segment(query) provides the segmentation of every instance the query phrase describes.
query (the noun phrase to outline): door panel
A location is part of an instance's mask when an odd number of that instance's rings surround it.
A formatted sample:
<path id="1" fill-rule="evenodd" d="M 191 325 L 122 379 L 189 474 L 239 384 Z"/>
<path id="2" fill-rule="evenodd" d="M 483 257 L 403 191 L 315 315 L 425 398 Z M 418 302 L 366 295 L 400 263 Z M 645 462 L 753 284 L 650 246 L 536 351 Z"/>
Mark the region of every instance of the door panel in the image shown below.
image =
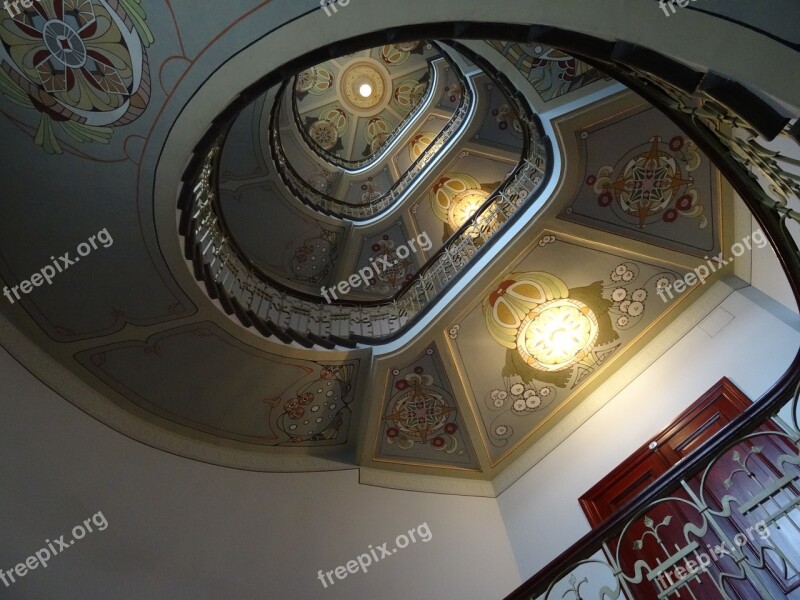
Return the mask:
<path id="1" fill-rule="evenodd" d="M 790 519 L 792 505 L 800 498 L 794 477 L 800 478 L 798 466 L 780 457 L 797 456 L 797 448 L 769 421 L 761 426 L 753 436 L 722 454 L 707 471 L 705 479 L 702 472 L 687 483 L 689 489 L 673 490 L 670 499 L 654 503 L 645 515 L 634 521 L 616 538 L 609 541 L 609 547 L 626 577 L 640 582 L 629 584 L 634 598 L 647 600 L 670 597 L 682 597 L 713 600 L 724 597 L 716 582 L 721 581 L 729 597 L 744 600 L 758 600 L 765 596 L 759 589 L 776 598 L 800 599 L 800 578 L 796 568 L 800 563 L 800 529 Z M 672 423 L 581 497 L 579 501 L 591 525 L 595 527 L 614 514 L 675 465 L 719 432 L 751 403 L 746 396 L 724 377 Z M 767 570 L 745 570 L 725 551 L 732 551 L 710 524 L 711 520 L 731 540 L 735 540 L 751 565 L 761 565 L 763 555 Z M 703 562 L 708 571 L 689 575 L 684 567 Z M 706 515 L 696 508 L 699 499 L 714 512 Z M 783 557 L 764 549 L 771 545 L 781 548 Z M 771 519 L 771 515 L 780 515 L 781 510 L 787 513 L 779 520 Z M 756 533 L 768 531 L 769 539 Z M 764 519 L 764 526 L 754 527 Z"/>

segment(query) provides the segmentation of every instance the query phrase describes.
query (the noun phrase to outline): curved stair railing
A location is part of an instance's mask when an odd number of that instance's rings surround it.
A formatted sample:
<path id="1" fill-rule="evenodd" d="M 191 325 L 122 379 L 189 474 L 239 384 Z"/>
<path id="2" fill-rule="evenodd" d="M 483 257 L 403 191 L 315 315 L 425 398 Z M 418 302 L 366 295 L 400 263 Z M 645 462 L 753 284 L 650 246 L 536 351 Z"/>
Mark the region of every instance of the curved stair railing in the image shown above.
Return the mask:
<path id="1" fill-rule="evenodd" d="M 498 234 L 519 215 L 520 208 L 537 198 L 552 167 L 552 148 L 531 108 L 513 96 L 508 98 L 517 110 L 524 133 L 523 158 L 506 180 L 421 268 L 414 277 L 389 300 L 325 302 L 319 297 L 297 291 L 275 280 L 250 261 L 237 245 L 224 222 L 217 194 L 216 180 L 224 134 L 220 136 L 195 169 L 187 174 L 178 205 L 181 212 L 179 231 L 184 237 L 184 256 L 192 262 L 195 278 L 204 284 L 210 297 L 218 300 L 227 314 L 236 316 L 244 326 L 255 328 L 266 337 L 274 337 L 286 343 L 296 342 L 305 347 L 319 346 L 327 348 L 386 343 L 399 336 L 426 313 L 438 296 L 455 284 L 469 263 L 493 244 Z"/>
<path id="2" fill-rule="evenodd" d="M 284 152 L 278 127 L 282 98 L 289 84 L 285 83 L 277 95 L 272 113 L 270 127 L 270 149 L 279 174 L 284 183 L 298 200 L 317 211 L 329 216 L 356 221 L 367 220 L 380 214 L 395 205 L 424 173 L 442 148 L 452 139 L 459 134 L 469 121 L 468 117 L 474 102 L 474 90 L 455 63 L 449 62 L 462 84 L 463 93 L 458 106 L 449 120 L 429 145 L 386 193 L 361 203 L 349 203 L 330 196 L 312 187 L 293 167 Z M 395 135 L 403 135 L 404 126 L 396 128 Z M 415 109 L 414 116 L 419 114 Z"/>
<path id="3" fill-rule="evenodd" d="M 391 146 L 395 139 L 401 135 L 406 126 L 428 108 L 435 90 L 433 73 L 434 73 L 433 61 L 440 57 L 428 58 L 429 73 L 431 73 L 431 80 L 423 96 L 418 103 L 400 122 L 381 148 L 369 156 L 353 161 L 345 160 L 331 153 L 319 148 L 318 144 L 311 139 L 303 124 L 302 119 L 298 112 L 294 94 L 290 100 L 293 121 L 307 147 L 320 158 L 331 165 L 345 171 L 357 171 L 373 163 L 381 154 L 385 148 Z M 281 102 L 290 84 L 296 78 L 291 78 L 278 95 L 277 101 Z M 442 52 L 440 56 L 444 59 L 451 68 L 457 69 L 456 65 L 447 58 L 446 54 Z M 438 45 L 434 45 L 441 50 Z M 463 80 L 463 75 L 459 78 Z"/>

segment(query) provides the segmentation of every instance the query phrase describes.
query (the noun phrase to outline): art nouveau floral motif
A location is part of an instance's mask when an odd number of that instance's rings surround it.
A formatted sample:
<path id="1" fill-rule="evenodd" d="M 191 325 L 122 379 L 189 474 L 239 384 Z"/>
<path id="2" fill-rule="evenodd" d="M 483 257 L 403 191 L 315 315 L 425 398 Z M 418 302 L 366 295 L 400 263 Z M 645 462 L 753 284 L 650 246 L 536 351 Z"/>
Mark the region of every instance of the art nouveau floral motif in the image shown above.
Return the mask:
<path id="1" fill-rule="evenodd" d="M 701 157 L 694 143 L 680 136 L 673 137 L 668 144 L 663 143 L 658 136 L 654 136 L 644 145 L 629 153 L 614 166 L 602 166 L 596 175 L 591 175 L 586 182 L 598 195 L 598 204 L 602 207 L 608 207 L 622 220 L 633 224 L 640 229 L 657 220 L 672 224 L 679 217 L 696 219 L 699 228 L 704 229 L 708 224 L 694 181 L 690 174 L 701 165 Z"/>
<path id="2" fill-rule="evenodd" d="M 504 447 L 514 435 L 515 425 L 519 419 L 547 410 L 559 394 L 572 390 L 603 365 L 621 346 L 620 333 L 642 323 L 650 291 L 675 278 L 673 273 L 665 271 L 652 274 L 644 282 L 638 264 L 631 262 L 623 262 L 616 265 L 605 280 L 594 282 L 582 287 L 569 287 L 559 276 L 544 272 L 518 272 L 508 274 L 484 301 L 483 311 L 487 329 L 494 340 L 506 349 L 505 365 L 502 371 L 503 384 L 485 394 L 484 405 L 494 416 L 487 423 L 490 440 L 495 446 Z M 547 234 L 540 239 L 539 246 L 543 247 L 557 242 L 556 236 Z M 529 418 L 518 424 L 527 429 L 531 424 Z M 451 337 L 459 331 L 451 329 Z"/>
<path id="3" fill-rule="evenodd" d="M 419 460 L 425 463 L 442 463 L 464 466 L 473 466 L 472 455 L 451 386 L 436 355 L 435 346 L 430 346 L 410 364 L 392 370 L 392 377 L 382 419 L 382 456 L 411 461 Z"/>
<path id="4" fill-rule="evenodd" d="M 76 141 L 108 143 L 115 127 L 131 123 L 144 112 L 150 96 L 150 77 L 145 48 L 153 42 L 153 37 L 145 22 L 145 14 L 138 0 L 41 0 L 14 18 L 7 16 L 0 21 L 0 91 L 17 105 L 37 110 L 42 115 L 34 141 L 49 153 L 61 153 L 61 147 L 54 132 L 54 124 Z"/>

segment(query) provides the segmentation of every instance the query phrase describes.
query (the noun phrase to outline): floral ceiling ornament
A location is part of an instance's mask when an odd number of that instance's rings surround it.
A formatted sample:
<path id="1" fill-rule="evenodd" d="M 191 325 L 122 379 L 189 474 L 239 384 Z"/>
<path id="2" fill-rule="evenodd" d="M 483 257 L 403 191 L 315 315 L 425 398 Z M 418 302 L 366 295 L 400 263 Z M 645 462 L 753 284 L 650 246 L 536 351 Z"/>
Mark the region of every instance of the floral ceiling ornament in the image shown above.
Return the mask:
<path id="1" fill-rule="evenodd" d="M 131 123 L 144 113 L 150 97 L 150 77 L 146 49 L 154 40 L 139 0 L 41 0 L 15 17 L 0 16 L 0 91 L 16 105 L 37 110 L 42 115 L 33 141 L 50 154 L 63 152 L 55 133 L 54 123 L 74 141 L 108 143 L 113 134 L 113 128 Z"/>
<path id="2" fill-rule="evenodd" d="M 408 449 L 417 444 L 430 444 L 432 448 L 449 453 L 457 452 L 464 454 L 455 434 L 458 429 L 456 418 L 458 411 L 449 401 L 445 392 L 434 385 L 432 376 L 418 367 L 414 372 L 407 374 L 394 385 L 398 391 L 393 398 L 387 414 L 382 418 L 386 425 L 385 435 L 390 443 L 396 443 L 401 449 Z"/>
<path id="3" fill-rule="evenodd" d="M 434 215 L 445 224 L 443 239 L 447 239 L 474 215 L 476 211 L 486 202 L 492 191 L 498 187 L 500 183 L 483 184 L 473 177 L 463 173 L 447 172 L 432 186 L 429 196 Z"/>
<path id="4" fill-rule="evenodd" d="M 595 348 L 615 342 L 619 338 L 608 314 L 614 302 L 603 298 L 603 283 L 599 281 L 585 287 L 569 289 L 563 281 L 553 274 L 542 272 L 520 272 L 509 274 L 483 302 L 483 311 L 488 331 L 495 341 L 507 349 L 506 365 L 502 372 L 504 377 L 517 376 L 525 383 L 536 381 L 552 384 L 557 387 L 566 387 L 571 379 L 575 385 L 576 368 L 585 374 L 592 372 L 602 360 L 595 352 Z"/>
<path id="5" fill-rule="evenodd" d="M 492 41 L 488 43 L 496 49 L 522 73 L 546 102 L 581 88 L 602 78 L 602 74 L 587 64 L 559 50 L 540 44 L 521 44 L 513 42 Z"/>
<path id="6" fill-rule="evenodd" d="M 430 73 L 426 72 L 419 80 L 410 79 L 402 81 L 397 85 L 393 93 L 393 96 L 396 103 L 407 112 L 411 112 L 419 104 L 426 94 L 429 85 Z"/>
<path id="7" fill-rule="evenodd" d="M 380 53 L 380 59 L 388 66 L 397 66 L 407 62 L 411 54 L 421 54 L 424 49 L 422 42 L 407 42 L 382 46 Z"/>
<path id="8" fill-rule="evenodd" d="M 334 89 L 334 74 L 328 69 L 321 66 L 317 66 L 304 70 L 296 76 L 294 88 L 298 100 L 302 100 L 307 95 L 321 96 Z"/>
<path id="9" fill-rule="evenodd" d="M 383 235 L 379 240 L 372 244 L 370 262 L 383 259 L 392 265 L 381 270 L 369 281 L 373 291 L 380 293 L 393 293 L 413 278 L 414 263 L 410 257 L 400 258 L 397 254 L 397 244 L 387 235 Z"/>
<path id="10" fill-rule="evenodd" d="M 522 124 L 517 113 L 509 104 L 505 103 L 492 111 L 492 115 L 494 116 L 500 130 L 504 130 L 508 129 L 510 123 L 513 131 L 517 134 L 522 134 L 523 130 Z"/>
<path id="11" fill-rule="evenodd" d="M 615 265 L 606 279 L 586 286 L 569 288 L 564 281 L 551 273 L 531 271 L 509 273 L 484 301 L 482 306 L 485 323 L 491 337 L 506 350 L 505 364 L 502 370 L 502 385 L 488 391 L 483 401 L 487 411 L 497 414 L 486 424 L 490 442 L 496 447 L 504 447 L 515 439 L 515 423 L 526 418 L 522 430 L 529 431 L 532 426 L 530 419 L 545 413 L 554 402 L 561 389 L 573 389 L 603 365 L 622 345 L 620 333 L 635 327 L 643 321 L 650 292 L 675 280 L 675 273 L 666 270 L 654 273 L 643 282 L 639 266 L 633 262 L 627 261 Z M 547 233 L 539 241 L 538 246 L 543 248 L 557 242 L 556 236 Z M 450 329 L 451 338 L 458 336 L 458 330 Z"/>
<path id="12" fill-rule="evenodd" d="M 415 135 L 408 144 L 408 148 L 409 158 L 413 164 L 423 153 L 433 142 L 437 136 L 436 131 L 424 130 Z"/>
<path id="13" fill-rule="evenodd" d="M 678 217 L 697 219 L 699 228 L 704 229 L 708 224 L 693 178 L 689 175 L 701 165 L 701 157 L 694 143 L 680 136 L 673 137 L 668 144 L 662 142 L 659 136 L 650 137 L 649 144 L 641 146 L 624 157 L 614 166 L 602 166 L 596 175 L 589 176 L 586 181 L 598 195 L 598 204 L 602 207 L 610 207 L 622 220 L 634 223 L 639 228 L 645 228 L 647 224 L 659 220 L 668 223 L 675 222 Z"/>
<path id="14" fill-rule="evenodd" d="M 340 235 L 334 231 L 322 229 L 317 236 L 306 239 L 292 247 L 285 258 L 287 270 L 291 275 L 293 280 L 314 283 L 324 281 L 333 269 L 340 239 Z"/>
<path id="15" fill-rule="evenodd" d="M 310 138 L 321 148 L 326 151 L 337 152 L 343 149 L 341 138 L 348 129 L 348 117 L 346 112 L 340 107 L 324 109 L 320 114 L 318 119 L 307 119 L 306 124 Z"/>
<path id="16" fill-rule="evenodd" d="M 270 431 L 277 429 L 289 437 L 286 443 L 295 444 L 314 442 L 334 441 L 339 437 L 345 422 L 345 415 L 349 410 L 348 406 L 352 399 L 354 367 L 351 363 L 342 365 L 323 365 L 316 379 L 298 387 L 290 399 L 277 398 L 264 400 L 268 407 L 268 422 Z"/>
<path id="17" fill-rule="evenodd" d="M 373 117 L 367 122 L 367 126 L 364 132 L 364 136 L 367 144 L 362 154 L 365 158 L 378 152 L 386 143 L 390 137 L 393 126 L 388 123 L 384 118 L 378 117 Z"/>

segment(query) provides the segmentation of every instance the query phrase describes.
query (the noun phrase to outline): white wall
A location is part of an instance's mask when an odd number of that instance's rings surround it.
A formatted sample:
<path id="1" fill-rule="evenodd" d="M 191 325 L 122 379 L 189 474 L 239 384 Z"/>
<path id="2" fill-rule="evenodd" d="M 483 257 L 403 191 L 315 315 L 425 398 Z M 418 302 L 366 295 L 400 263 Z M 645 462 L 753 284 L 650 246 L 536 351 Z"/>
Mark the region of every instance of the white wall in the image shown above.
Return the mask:
<path id="1" fill-rule="evenodd" d="M 798 313 L 798 308 L 786 276 L 781 269 L 774 251 L 771 246 L 767 245 L 762 248 L 754 247 L 752 253 L 752 273 L 751 280 L 753 285 L 793 312 Z"/>
<path id="2" fill-rule="evenodd" d="M 753 250 L 751 283 L 757 287 L 794 312 L 798 312 L 798 308 L 790 287 L 772 247 L 768 245 L 760 249 L 756 247 Z M 768 149 L 779 154 L 776 160 L 783 169 L 800 179 L 800 145 L 786 136 L 780 136 L 771 142 L 767 142 L 761 138 L 756 141 Z M 800 224 L 788 218 L 786 225 L 796 244 L 800 245 Z M 787 206 L 795 211 L 800 211 L 800 200 L 795 197 L 789 197 Z M 767 180 L 761 179 L 762 186 L 771 184 Z M 756 221 L 752 218 L 753 228 L 758 227 Z"/>
<path id="3" fill-rule="evenodd" d="M 480 600 L 502 597 L 521 583 L 495 499 L 402 492 L 358 485 L 356 471 L 285 475 L 236 471 L 176 457 L 133 441 L 95 421 L 44 386 L 4 351 L 0 351 L 0 380 L 4 381 L 0 413 L 0 514 L 0 568 L 6 571 L 63 533 L 69 540 L 73 526 L 101 510 L 109 524 L 105 531 L 92 533 L 52 559 L 47 569 L 36 568 L 8 589 L 0 582 L 0 598 L 131 599 L 252 599 L 457 598 Z M 386 541 L 392 549 L 396 535 L 427 522 L 433 539 L 411 545 L 363 573 L 351 574 L 326 590 L 317 579 L 317 569 L 329 570 Z"/>
<path id="4" fill-rule="evenodd" d="M 735 318 L 711 338 L 702 328 L 703 322 L 693 329 L 574 433 L 499 497 L 499 504 L 523 579 L 527 579 L 591 529 L 576 499 L 658 432 L 722 377 L 726 376 L 754 400 L 769 388 L 787 368 L 800 345 L 800 333 L 760 306 L 776 304 L 752 287 L 731 295 L 714 312 L 724 309 Z"/>

